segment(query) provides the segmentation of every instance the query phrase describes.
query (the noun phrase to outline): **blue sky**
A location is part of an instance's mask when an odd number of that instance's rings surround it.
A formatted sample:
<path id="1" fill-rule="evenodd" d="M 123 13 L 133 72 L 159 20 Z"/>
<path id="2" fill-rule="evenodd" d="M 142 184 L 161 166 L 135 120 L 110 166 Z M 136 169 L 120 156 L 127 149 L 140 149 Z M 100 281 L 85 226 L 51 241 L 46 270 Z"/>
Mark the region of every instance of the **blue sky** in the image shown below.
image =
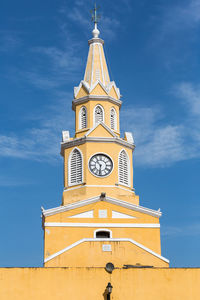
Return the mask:
<path id="1" fill-rule="evenodd" d="M 121 111 L 121 131 L 132 131 L 135 139 L 136 147 L 134 154 L 134 182 L 136 193 L 140 195 L 140 204 L 153 209 L 161 208 L 163 215 L 161 219 L 162 255 L 170 259 L 171 266 L 180 267 L 200 266 L 200 205 L 199 201 L 200 167 L 200 31 L 200 0 L 154 0 L 150 1 L 146 0 L 101 1 L 100 6 L 101 21 L 99 25 L 101 36 L 105 41 L 105 50 L 111 76 L 121 91 L 123 103 Z M 78 85 L 83 76 L 88 50 L 87 40 L 91 37 L 92 25 L 89 12 L 93 5 L 92 1 L 83 0 L 67 1 L 61 0 L 37 1 L 20 1 L 2 0 L 0 14 L 0 88 L 1 92 L 0 127 L 0 223 L 1 233 L 0 266 L 42 266 L 43 250 L 43 234 L 41 226 L 41 206 L 48 208 L 60 206 L 63 187 L 63 162 L 60 153 L 61 130 L 69 130 L 73 136 L 74 129 L 74 114 L 71 110 L 71 102 L 73 98 L 73 87 Z"/>

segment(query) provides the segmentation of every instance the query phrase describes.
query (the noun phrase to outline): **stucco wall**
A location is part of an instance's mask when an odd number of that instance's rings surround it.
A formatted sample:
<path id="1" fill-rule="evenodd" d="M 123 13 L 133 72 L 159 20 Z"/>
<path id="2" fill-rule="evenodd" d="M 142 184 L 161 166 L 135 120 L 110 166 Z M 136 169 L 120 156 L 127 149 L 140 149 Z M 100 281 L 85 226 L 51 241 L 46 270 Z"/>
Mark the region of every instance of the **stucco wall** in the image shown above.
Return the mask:
<path id="1" fill-rule="evenodd" d="M 113 286 L 113 291 L 111 295 L 111 299 L 122 300 L 126 299 L 164 300 L 200 300 L 200 268 L 196 268 L 190 269 L 186 268 L 176 269 L 172 268 L 138 269 L 115 269 L 111 275 L 106 272 L 104 268 L 0 268 L 0 299 L 3 300 L 26 300 L 38 300 L 42 299 L 55 300 L 77 299 L 78 300 L 104 300 L 104 292 L 109 280 Z"/>

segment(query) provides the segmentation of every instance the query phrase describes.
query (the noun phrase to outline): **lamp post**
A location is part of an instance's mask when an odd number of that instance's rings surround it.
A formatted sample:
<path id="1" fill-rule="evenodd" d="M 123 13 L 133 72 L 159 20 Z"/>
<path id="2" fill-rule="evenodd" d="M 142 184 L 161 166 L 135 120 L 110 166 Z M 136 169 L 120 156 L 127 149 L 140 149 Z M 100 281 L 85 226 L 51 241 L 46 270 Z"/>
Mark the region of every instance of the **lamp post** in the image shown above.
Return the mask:
<path id="1" fill-rule="evenodd" d="M 109 282 L 106 288 L 107 294 L 107 300 L 110 300 L 110 294 L 112 293 L 112 289 L 113 287 L 110 282 Z"/>

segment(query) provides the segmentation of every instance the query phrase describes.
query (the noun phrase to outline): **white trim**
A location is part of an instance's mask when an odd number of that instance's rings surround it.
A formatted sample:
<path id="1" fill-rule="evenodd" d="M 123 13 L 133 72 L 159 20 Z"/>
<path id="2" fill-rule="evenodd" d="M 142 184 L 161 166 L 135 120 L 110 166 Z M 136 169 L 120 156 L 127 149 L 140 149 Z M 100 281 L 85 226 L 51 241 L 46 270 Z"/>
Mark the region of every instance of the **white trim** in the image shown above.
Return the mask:
<path id="1" fill-rule="evenodd" d="M 119 99 L 115 99 L 116 103 L 120 103 L 117 101 L 120 101 L 120 92 L 119 88 L 117 88 L 115 83 L 114 81 L 110 82 L 106 87 L 100 80 L 96 80 L 92 85 L 92 80 L 90 86 L 87 81 L 83 80 L 82 80 L 79 85 L 78 87 L 74 87 L 74 96 L 75 98 L 83 85 L 85 87 L 87 92 L 90 94 L 97 85 L 100 84 L 100 85 L 107 95 L 109 95 L 109 93 L 112 88 L 113 87 L 116 92 L 117 95 Z M 92 68 L 92 72 L 93 74 L 93 70 Z M 94 75 L 92 74 L 91 74 L 92 76 Z M 75 99 L 78 100 L 80 99 Z M 112 96 L 111 98 L 113 98 Z"/>
<path id="2" fill-rule="evenodd" d="M 63 157 L 64 153 L 64 149 L 67 149 L 73 147 L 78 146 L 87 142 L 92 142 L 103 143 L 101 142 L 110 143 L 116 143 L 123 146 L 132 149 L 130 150 L 134 150 L 135 149 L 135 145 L 131 144 L 124 140 L 116 136 L 117 137 L 92 137 L 82 136 L 84 137 L 76 138 L 75 139 L 65 142 L 61 142 L 61 154 Z"/>
<path id="3" fill-rule="evenodd" d="M 107 187 L 105 188 L 109 187 L 121 189 L 129 192 L 135 194 L 134 190 L 130 190 L 126 188 L 116 185 L 88 185 L 84 184 L 86 185 L 82 185 L 75 187 L 64 188 L 64 192 L 66 192 L 76 189 L 87 187 Z"/>
<path id="4" fill-rule="evenodd" d="M 90 136 L 90 133 L 94 131 L 99 125 L 102 125 L 113 137 L 117 137 L 117 135 L 103 122 L 99 122 L 93 126 L 94 127 L 90 129 L 85 135 L 87 138 L 89 134 Z M 104 138 L 103 136 L 102 138 Z"/>
<path id="5" fill-rule="evenodd" d="M 87 117 L 87 109 L 84 105 L 80 108 L 79 113 L 79 122 L 78 126 L 79 130 L 83 130 L 87 129 L 87 120 L 88 122 Z M 83 127 L 82 129 L 82 115 L 81 117 L 82 113 L 82 110 L 85 109 L 86 114 L 85 119 L 86 117 L 86 127 Z"/>
<path id="6" fill-rule="evenodd" d="M 98 44 L 99 53 L 100 61 L 102 76 L 103 84 L 105 85 L 104 71 L 103 68 L 102 58 L 101 51 L 101 46 L 103 49 L 102 44 Z"/>
<path id="7" fill-rule="evenodd" d="M 109 227 L 112 228 L 160 228 L 160 224 L 156 223 L 77 223 L 69 222 L 71 223 L 61 222 L 45 222 L 44 225 L 46 227 L 71 227 L 92 228 L 96 228 L 100 227 L 105 228 Z"/>
<path id="8" fill-rule="evenodd" d="M 74 203 L 66 205 L 67 206 L 60 206 L 55 208 L 44 210 L 46 209 L 42 209 L 42 214 L 45 216 L 54 215 L 54 214 L 67 211 L 81 207 L 98 202 L 102 201 L 99 196 L 98 196 L 84 200 L 78 201 Z M 130 203 L 122 200 L 120 200 L 106 196 L 107 197 L 103 200 L 106 202 L 123 207 L 131 210 L 136 211 L 150 215 L 156 217 L 161 217 L 162 215 L 160 209 L 156 211 L 148 208 L 133 204 Z"/>
<path id="9" fill-rule="evenodd" d="M 96 229 L 94 232 L 94 237 L 96 240 L 96 233 L 100 231 L 105 231 L 110 233 L 110 238 L 112 238 L 112 231 L 108 229 L 104 228 L 98 228 L 100 229 Z M 99 237 L 98 240 L 101 240 Z"/>
<path id="10" fill-rule="evenodd" d="M 85 103 L 89 101 L 105 101 L 110 102 L 121 107 L 122 101 L 120 100 L 118 100 L 108 95 L 104 96 L 106 95 L 96 96 L 98 95 L 88 95 L 77 99 L 73 99 L 72 102 L 72 109 L 75 110 L 75 106 L 81 104 Z M 87 83 L 87 85 L 89 84 L 85 81 L 83 81 L 76 89 L 77 95 L 79 91 L 81 86 L 84 85 L 84 87 Z M 86 88 L 87 92 L 89 89 L 90 88 Z M 82 83 L 85 82 L 85 84 Z"/>
<path id="11" fill-rule="evenodd" d="M 44 263 L 45 263 L 63 253 L 75 247 L 76 246 L 81 244 L 85 242 L 129 242 L 148 252 L 158 258 L 168 263 L 169 263 L 169 260 L 160 255 L 156 253 L 150 249 L 135 241 L 131 239 L 125 238 L 112 238 L 104 239 L 84 238 L 80 240 L 63 249 L 44 259 Z"/>
<path id="12" fill-rule="evenodd" d="M 71 150 L 70 154 L 68 158 L 68 163 L 67 161 L 68 165 L 68 186 L 73 186 L 82 184 L 84 181 L 83 163 L 83 156 L 82 152 L 79 148 L 75 147 Z M 70 167 L 71 157 L 75 149 L 81 154 L 82 164 L 82 171 L 81 169 L 82 175 L 82 181 L 78 183 L 75 183 L 71 184 L 71 174 L 70 170 L 71 171 Z"/>
<path id="13" fill-rule="evenodd" d="M 101 104 L 98 104 L 94 107 L 93 112 L 93 127 L 96 125 L 100 124 L 98 123 L 103 123 L 105 121 L 105 117 L 104 108 Z M 95 123 L 95 111 L 98 106 L 102 109 L 102 115 L 103 121 L 98 121 L 100 122 Z"/>
<path id="14" fill-rule="evenodd" d="M 107 153 L 101 152 L 97 152 L 99 153 L 94 153 L 93 156 L 92 154 L 88 160 L 88 168 L 91 174 L 96 177 L 99 178 L 103 179 L 104 178 L 108 177 L 113 172 L 114 168 L 114 162 L 112 158 Z M 91 158 L 96 155 L 102 155 L 100 154 L 107 156 L 112 162 L 112 169 L 110 173 L 104 176 L 99 176 L 93 173 L 90 169 L 89 163 Z"/>
<path id="15" fill-rule="evenodd" d="M 90 87 L 92 84 L 93 78 L 93 74 L 94 60 L 94 47 L 95 45 L 94 44 L 90 46 L 92 46 L 92 65 L 91 76 Z"/>
<path id="16" fill-rule="evenodd" d="M 119 152 L 118 159 L 118 184 L 128 187 L 131 187 L 130 174 L 130 161 L 129 156 L 126 150 L 124 148 Z M 128 185 L 124 184 L 126 183 L 121 183 L 119 179 L 119 174 L 120 176 L 119 171 L 119 160 L 120 154 L 124 151 L 127 157 L 128 162 L 127 160 L 128 171 L 127 169 L 128 173 Z"/>
<path id="17" fill-rule="evenodd" d="M 104 40 L 103 40 L 100 38 L 95 38 L 93 37 L 92 39 L 88 40 L 88 43 L 89 45 L 93 43 L 98 44 L 98 43 L 103 44 L 104 44 Z"/>

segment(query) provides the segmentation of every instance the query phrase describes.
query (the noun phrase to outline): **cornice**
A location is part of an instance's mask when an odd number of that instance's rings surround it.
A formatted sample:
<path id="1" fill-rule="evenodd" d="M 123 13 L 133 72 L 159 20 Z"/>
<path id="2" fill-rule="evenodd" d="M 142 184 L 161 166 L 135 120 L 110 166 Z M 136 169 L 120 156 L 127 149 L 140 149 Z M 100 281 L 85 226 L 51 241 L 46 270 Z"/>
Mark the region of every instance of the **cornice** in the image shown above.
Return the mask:
<path id="1" fill-rule="evenodd" d="M 61 154 L 63 157 L 64 153 L 64 149 L 70 148 L 76 146 L 83 144 L 87 142 L 96 142 L 103 143 L 101 142 L 110 143 L 116 143 L 133 150 L 135 149 L 135 145 L 128 142 L 120 138 L 116 137 L 108 137 L 110 138 L 104 137 L 91 137 L 83 136 L 85 137 L 77 138 L 65 142 L 61 142 Z"/>
<path id="2" fill-rule="evenodd" d="M 162 216 L 160 209 L 156 211 L 145 207 L 133 204 L 130 203 L 125 201 L 116 199 L 111 197 L 106 196 L 103 201 L 99 196 L 98 196 L 84 200 L 78 201 L 74 203 L 63 206 L 60 206 L 55 208 L 44 210 L 46 209 L 42 208 L 42 214 L 44 217 L 49 216 L 67 211 L 81 207 L 91 204 L 101 201 L 107 202 L 113 204 L 136 211 L 150 215 L 154 217 L 158 217 L 158 218 Z"/>
<path id="3" fill-rule="evenodd" d="M 100 38 L 93 38 L 89 40 L 88 39 L 88 43 L 89 45 L 93 43 L 99 43 L 103 45 L 104 44 L 104 40 L 103 40 Z"/>
<path id="4" fill-rule="evenodd" d="M 76 105 L 82 104 L 87 102 L 90 101 L 107 101 L 117 105 L 120 107 L 121 107 L 122 103 L 122 101 L 114 98 L 110 96 L 101 96 L 91 95 L 87 95 L 89 96 L 85 96 L 77 99 L 73 99 L 72 104 L 72 109 L 75 110 Z"/>

